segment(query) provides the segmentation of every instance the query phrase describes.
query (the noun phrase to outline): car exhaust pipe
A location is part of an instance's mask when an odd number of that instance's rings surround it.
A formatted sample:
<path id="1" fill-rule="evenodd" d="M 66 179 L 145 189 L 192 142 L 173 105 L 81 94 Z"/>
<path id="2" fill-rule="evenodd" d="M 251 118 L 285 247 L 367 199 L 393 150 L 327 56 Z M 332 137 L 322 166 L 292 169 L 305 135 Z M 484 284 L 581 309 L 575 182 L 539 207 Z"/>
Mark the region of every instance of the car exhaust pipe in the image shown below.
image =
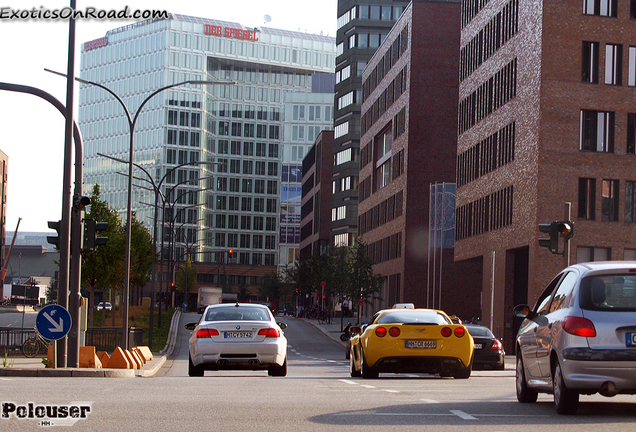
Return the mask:
<path id="1" fill-rule="evenodd" d="M 249 359 L 248 364 L 253 365 L 259 365 L 260 363 L 260 361 L 256 359 L 252 360 L 250 360 Z"/>
<path id="2" fill-rule="evenodd" d="M 602 384 L 600 389 L 599 392 L 600 394 L 607 397 L 612 397 L 619 393 L 618 392 L 616 386 L 613 382 L 609 381 L 607 381 Z"/>
<path id="3" fill-rule="evenodd" d="M 217 361 L 218 366 L 219 365 L 227 365 L 228 363 L 228 361 L 226 360 L 221 360 L 223 359 Z"/>

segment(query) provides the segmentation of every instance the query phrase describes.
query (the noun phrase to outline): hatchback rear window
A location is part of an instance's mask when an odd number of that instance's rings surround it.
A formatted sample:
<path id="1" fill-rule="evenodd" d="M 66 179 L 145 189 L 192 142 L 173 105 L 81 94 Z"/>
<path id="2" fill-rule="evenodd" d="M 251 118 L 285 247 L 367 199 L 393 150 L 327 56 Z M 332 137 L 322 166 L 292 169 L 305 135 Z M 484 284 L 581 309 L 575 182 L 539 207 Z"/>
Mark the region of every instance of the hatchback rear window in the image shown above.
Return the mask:
<path id="1" fill-rule="evenodd" d="M 395 324 L 399 323 L 410 324 L 451 324 L 448 318 L 443 315 L 433 311 L 421 311 L 404 309 L 399 311 L 391 312 L 382 315 L 377 322 L 379 324 Z"/>
<path id="2" fill-rule="evenodd" d="M 233 308 L 212 308 L 208 309 L 205 318 L 206 321 L 269 321 L 269 317 L 266 310 L 259 308 L 245 307 L 237 308 L 231 307 Z"/>
<path id="3" fill-rule="evenodd" d="M 600 275 L 586 277 L 581 281 L 580 296 L 580 304 L 581 308 L 589 310 L 610 311 L 636 311 L 636 275 Z"/>

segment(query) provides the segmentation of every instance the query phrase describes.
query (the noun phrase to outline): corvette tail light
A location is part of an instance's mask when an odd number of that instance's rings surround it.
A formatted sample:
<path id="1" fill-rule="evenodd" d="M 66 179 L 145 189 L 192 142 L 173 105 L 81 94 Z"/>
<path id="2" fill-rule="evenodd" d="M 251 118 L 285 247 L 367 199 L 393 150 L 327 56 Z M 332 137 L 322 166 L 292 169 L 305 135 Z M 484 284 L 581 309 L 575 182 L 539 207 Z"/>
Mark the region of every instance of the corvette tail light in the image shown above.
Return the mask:
<path id="1" fill-rule="evenodd" d="M 276 338 L 281 336 L 279 335 L 281 335 L 279 330 L 275 328 L 264 328 L 260 330 L 259 329 L 258 335 L 259 335 L 267 337 L 271 337 Z"/>
<path id="2" fill-rule="evenodd" d="M 491 351 L 493 350 L 497 351 L 502 349 L 502 345 L 500 341 L 499 340 L 495 340 L 492 345 L 490 349 Z"/>
<path id="3" fill-rule="evenodd" d="M 393 327 L 389 329 L 389 332 L 390 336 L 395 337 L 399 336 L 400 334 L 400 329 L 397 327 Z"/>
<path id="4" fill-rule="evenodd" d="M 452 335 L 452 331 L 451 328 L 447 327 L 443 327 L 441 330 L 441 335 L 444 337 L 449 337 Z"/>
<path id="5" fill-rule="evenodd" d="M 218 336 L 219 334 L 218 330 L 214 329 L 204 328 L 202 328 L 197 331 L 197 338 L 209 338 L 213 336 Z"/>
<path id="6" fill-rule="evenodd" d="M 460 338 L 464 336 L 466 332 L 465 328 L 461 327 L 457 327 L 456 329 L 455 327 L 454 333 L 456 337 Z"/>
<path id="7" fill-rule="evenodd" d="M 581 317 L 568 316 L 563 319 L 562 323 L 562 327 L 564 331 L 570 334 L 578 336 L 587 337 L 596 337 L 596 332 L 595 327 L 592 321 L 588 319 Z"/>
<path id="8" fill-rule="evenodd" d="M 383 327 L 377 327 L 375 331 L 376 336 L 381 337 L 382 337 L 386 336 L 387 332 L 387 330 Z"/>

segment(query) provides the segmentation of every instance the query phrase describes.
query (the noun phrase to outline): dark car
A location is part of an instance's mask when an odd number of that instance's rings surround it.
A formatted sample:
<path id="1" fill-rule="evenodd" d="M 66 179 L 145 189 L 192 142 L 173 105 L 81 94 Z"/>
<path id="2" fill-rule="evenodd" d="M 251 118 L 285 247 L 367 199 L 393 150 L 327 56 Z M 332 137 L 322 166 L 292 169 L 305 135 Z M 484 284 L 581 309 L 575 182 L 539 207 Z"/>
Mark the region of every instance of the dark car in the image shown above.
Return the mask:
<path id="1" fill-rule="evenodd" d="M 466 328 L 474 340 L 474 353 L 473 370 L 484 369 L 489 369 L 504 370 L 505 366 L 504 359 L 505 353 L 501 341 L 494 336 L 490 329 L 484 326 L 477 325 L 465 324 Z"/>

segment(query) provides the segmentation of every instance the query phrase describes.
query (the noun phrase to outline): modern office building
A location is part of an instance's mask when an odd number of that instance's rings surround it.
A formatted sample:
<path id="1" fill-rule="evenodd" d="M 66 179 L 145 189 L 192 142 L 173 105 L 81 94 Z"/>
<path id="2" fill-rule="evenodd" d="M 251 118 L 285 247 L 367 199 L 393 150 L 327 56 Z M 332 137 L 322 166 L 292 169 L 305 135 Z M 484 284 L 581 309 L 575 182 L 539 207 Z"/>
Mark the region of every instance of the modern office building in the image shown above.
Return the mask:
<path id="1" fill-rule="evenodd" d="M 311 151 L 313 144 L 321 132 L 333 129 L 333 110 L 334 74 L 325 74 L 322 76 L 314 75 L 312 93 L 299 93 L 285 92 L 285 98 L 283 132 L 284 137 L 282 155 L 281 195 L 280 199 L 281 205 L 279 246 L 280 250 L 279 269 L 289 266 L 293 266 L 299 256 L 301 239 L 301 196 L 303 172 L 303 158 Z"/>
<path id="2" fill-rule="evenodd" d="M 373 271 L 386 277 L 382 291 L 370 310 L 389 307 L 396 303 L 413 303 L 418 307 L 442 309 L 448 313 L 470 318 L 480 313 L 481 259 L 453 262 L 455 176 L 457 133 L 458 67 L 459 61 L 461 1 L 414 0 L 407 8 L 363 71 L 358 230 L 358 236 L 367 246 L 367 253 L 374 261 Z"/>
<path id="3" fill-rule="evenodd" d="M 168 19 L 148 20 L 111 30 L 102 38 L 82 44 L 80 77 L 107 87 L 120 96 L 134 117 L 145 98 L 159 89 L 190 80 L 235 82 L 235 85 L 180 85 L 161 92 L 144 105 L 136 123 L 134 141 L 135 185 L 132 202 L 138 219 L 148 226 L 153 224 L 155 192 L 146 178 L 151 176 L 166 198 L 165 222 L 173 225 L 162 238 L 174 236 L 177 243 L 175 257 L 181 261 L 188 250 L 194 261 L 219 264 L 223 269 L 207 269 L 207 276 L 233 272 L 232 265 L 260 266 L 261 272 L 275 270 L 280 261 L 279 232 L 290 220 L 280 221 L 282 201 L 290 211 L 289 193 L 283 198 L 282 181 L 288 188 L 290 167 L 300 165 L 318 130 L 332 126 L 331 104 L 327 110 L 324 94 L 312 95 L 315 74 L 323 84 L 325 74 L 333 74 L 335 65 L 335 39 L 331 37 L 269 28 L 249 28 L 237 23 L 174 14 Z M 130 147 L 128 122 L 121 107 L 112 95 L 97 86 L 82 84 L 80 90 L 79 124 L 85 142 L 84 183 L 87 192 L 97 183 L 101 186 L 102 199 L 123 214 L 127 206 L 127 165 L 112 159 L 128 160 Z M 306 120 L 302 126 L 293 122 L 294 108 L 306 110 Z M 292 117 L 287 123 L 285 116 L 288 106 Z M 302 131 L 304 139 L 293 134 Z"/>
<path id="4" fill-rule="evenodd" d="M 457 192 L 456 260 L 483 258 L 483 320 L 490 319 L 496 332 L 504 337 L 505 349 L 511 352 L 517 325 L 511 312 L 515 304 L 526 303 L 532 305 L 553 277 L 564 265 L 564 257 L 539 246 L 538 239 L 549 235 L 539 231 L 538 224 L 571 219 L 574 224 L 574 233 L 566 259 L 572 263 L 636 258 L 636 216 L 635 207 L 636 101 L 633 96 L 636 83 L 636 49 L 635 2 L 624 0 L 585 0 L 560 2 L 527 0 L 474 0 L 463 2 L 459 100 Z M 565 203 L 572 203 L 569 218 Z M 564 242 L 561 238 L 558 252 L 563 252 Z"/>
<path id="5" fill-rule="evenodd" d="M 334 132 L 333 153 L 334 157 L 333 180 L 335 186 L 331 200 L 331 207 L 335 212 L 331 225 L 331 240 L 337 245 L 352 245 L 357 231 L 358 181 L 360 141 L 360 125 L 362 101 L 362 73 L 371 57 L 386 37 L 392 27 L 408 4 L 409 0 L 338 0 L 336 76 L 334 111 Z"/>

